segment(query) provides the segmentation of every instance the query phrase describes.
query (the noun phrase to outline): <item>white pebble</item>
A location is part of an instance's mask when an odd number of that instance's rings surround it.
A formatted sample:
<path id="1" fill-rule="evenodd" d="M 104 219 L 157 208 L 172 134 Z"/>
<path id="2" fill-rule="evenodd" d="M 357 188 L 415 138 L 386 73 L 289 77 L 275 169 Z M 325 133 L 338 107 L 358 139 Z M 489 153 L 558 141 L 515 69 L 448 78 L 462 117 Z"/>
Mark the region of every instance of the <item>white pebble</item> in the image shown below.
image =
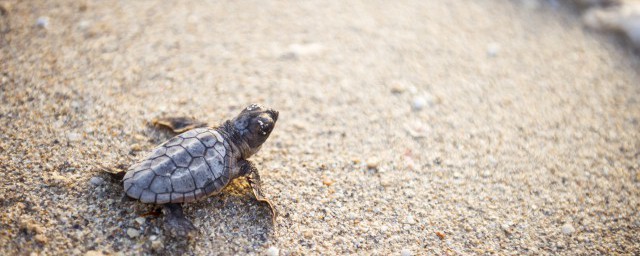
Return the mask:
<path id="1" fill-rule="evenodd" d="M 410 256 L 414 254 L 408 249 L 402 249 L 401 251 L 401 255 L 404 256 Z"/>
<path id="2" fill-rule="evenodd" d="M 408 215 L 406 218 L 406 223 L 409 224 L 415 224 L 415 220 L 413 216 L 412 215 Z"/>
<path id="3" fill-rule="evenodd" d="M 566 235 L 570 235 L 575 232 L 575 228 L 569 223 L 566 223 L 561 227 L 562 233 Z"/>
<path id="4" fill-rule="evenodd" d="M 83 138 L 82 137 L 80 134 L 76 133 L 71 133 L 67 134 L 67 136 L 68 140 L 74 142 L 79 141 Z"/>
<path id="5" fill-rule="evenodd" d="M 146 219 L 143 217 L 139 217 L 135 219 L 136 222 L 141 225 L 145 223 Z"/>
<path id="6" fill-rule="evenodd" d="M 269 247 L 266 251 L 266 255 L 271 256 L 278 256 L 280 251 L 277 247 L 271 246 L 273 247 Z"/>
<path id="7" fill-rule="evenodd" d="M 130 238 L 134 238 L 139 236 L 140 234 L 141 233 L 137 230 L 133 228 L 128 228 L 127 230 L 127 234 Z"/>
<path id="8" fill-rule="evenodd" d="M 77 26 L 79 27 L 77 28 L 81 30 L 85 30 L 87 29 L 91 26 L 90 22 L 86 20 L 83 20 L 79 22 Z"/>
<path id="9" fill-rule="evenodd" d="M 412 109 L 415 111 L 419 111 L 423 109 L 426 106 L 427 102 L 425 98 L 423 97 L 415 97 L 412 101 Z"/>
<path id="10" fill-rule="evenodd" d="M 487 55 L 491 57 L 495 57 L 498 53 L 500 50 L 500 45 L 496 43 L 490 43 L 487 47 Z"/>
<path id="11" fill-rule="evenodd" d="M 90 183 L 95 186 L 99 186 L 103 184 L 104 184 L 104 179 L 100 177 L 96 176 L 95 176 L 90 179 Z"/>
<path id="12" fill-rule="evenodd" d="M 49 24 L 49 18 L 44 16 L 37 18 L 36 22 L 36 26 L 42 28 L 47 28 Z"/>
<path id="13" fill-rule="evenodd" d="M 315 55 L 319 54 L 324 50 L 324 46 L 318 43 L 312 43 L 308 44 L 293 44 L 289 45 L 289 51 L 290 53 L 296 55 L 294 56 Z"/>

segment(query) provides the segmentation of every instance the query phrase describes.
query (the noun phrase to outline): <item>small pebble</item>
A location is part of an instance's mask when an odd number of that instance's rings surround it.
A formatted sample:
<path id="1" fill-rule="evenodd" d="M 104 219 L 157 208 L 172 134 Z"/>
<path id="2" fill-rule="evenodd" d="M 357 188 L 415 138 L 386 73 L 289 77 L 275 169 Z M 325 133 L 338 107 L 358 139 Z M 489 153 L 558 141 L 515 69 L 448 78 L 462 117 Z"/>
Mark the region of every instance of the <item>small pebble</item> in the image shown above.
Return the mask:
<path id="1" fill-rule="evenodd" d="M 496 43 L 489 43 L 487 47 L 487 55 L 490 57 L 496 57 L 500 50 L 500 45 Z"/>
<path id="2" fill-rule="evenodd" d="M 163 248 L 164 246 L 163 242 L 160 240 L 154 240 L 156 241 L 152 241 L 151 244 L 152 249 L 157 250 L 159 250 Z"/>
<path id="3" fill-rule="evenodd" d="M 47 28 L 49 24 L 49 18 L 44 16 L 37 18 L 36 22 L 36 26 L 42 28 Z"/>
<path id="4" fill-rule="evenodd" d="M 136 222 L 141 225 L 145 223 L 146 219 L 143 217 L 139 217 L 135 219 Z"/>
<path id="5" fill-rule="evenodd" d="M 280 251 L 277 247 L 271 246 L 273 247 L 269 247 L 266 251 L 266 255 L 271 256 L 278 256 Z"/>
<path id="6" fill-rule="evenodd" d="M 11 4 L 7 2 L 0 2 L 0 15 L 6 15 L 10 12 L 11 6 Z"/>
<path id="7" fill-rule="evenodd" d="M 314 55 L 319 54 L 324 50 L 324 46 L 318 43 L 311 43 L 309 44 L 293 44 L 289 45 L 289 53 L 294 55 L 295 56 Z"/>
<path id="8" fill-rule="evenodd" d="M 334 181 L 326 177 L 324 177 L 322 183 L 326 186 L 331 186 L 334 182 Z"/>
<path id="9" fill-rule="evenodd" d="M 303 236 L 307 239 L 309 239 L 313 238 L 313 232 L 309 230 L 307 230 L 303 232 Z"/>
<path id="10" fill-rule="evenodd" d="M 372 158 L 367 159 L 367 163 L 366 161 L 367 167 L 369 169 L 377 169 L 380 163 L 380 160 L 377 158 L 372 157 Z"/>
<path id="11" fill-rule="evenodd" d="M 561 227 L 562 233 L 566 235 L 570 235 L 574 233 L 575 232 L 575 228 L 569 223 L 566 223 Z"/>
<path id="12" fill-rule="evenodd" d="M 105 255 L 101 252 L 103 251 L 89 250 L 91 251 L 88 251 L 83 255 L 88 256 L 100 256 Z"/>
<path id="13" fill-rule="evenodd" d="M 74 142 L 80 141 L 82 137 L 80 134 L 76 133 L 71 133 L 67 134 L 67 139 L 68 137 L 69 141 Z"/>
<path id="14" fill-rule="evenodd" d="M 401 252 L 401 256 L 410 256 L 414 254 L 410 251 L 412 250 L 406 249 L 402 249 Z"/>
<path id="15" fill-rule="evenodd" d="M 400 94 L 404 93 L 407 89 L 407 88 L 404 84 L 398 83 L 393 83 L 391 86 L 391 93 L 396 94 Z"/>
<path id="16" fill-rule="evenodd" d="M 425 98 L 423 97 L 417 96 L 419 97 L 415 97 L 412 101 L 412 109 L 415 111 L 419 111 L 423 109 L 427 104 L 427 102 Z"/>
<path id="17" fill-rule="evenodd" d="M 104 184 L 104 182 L 105 182 L 103 178 L 96 176 L 95 176 L 90 179 L 90 183 L 95 186 L 99 186 Z"/>
<path id="18" fill-rule="evenodd" d="M 78 29 L 82 30 L 86 30 L 86 29 L 90 28 L 91 24 L 90 22 L 86 20 L 84 20 L 80 21 L 77 25 Z"/>
<path id="19" fill-rule="evenodd" d="M 438 231 L 436 231 L 436 234 L 441 240 L 445 238 L 446 234 L 445 236 L 445 233 Z"/>
<path id="20" fill-rule="evenodd" d="M 142 149 L 142 148 L 139 144 L 135 143 L 131 145 L 131 151 L 141 151 Z"/>
<path id="21" fill-rule="evenodd" d="M 35 235 L 34 237 L 37 242 L 44 244 L 48 242 L 48 240 L 46 236 L 42 234 L 37 234 L 39 235 Z"/>
<path id="22" fill-rule="evenodd" d="M 127 230 L 127 234 L 130 238 L 134 238 L 139 236 L 140 234 L 141 233 L 137 230 L 133 228 L 128 228 Z"/>
<path id="23" fill-rule="evenodd" d="M 415 224 L 415 220 L 413 216 L 412 215 L 408 215 L 405 220 L 407 224 Z"/>

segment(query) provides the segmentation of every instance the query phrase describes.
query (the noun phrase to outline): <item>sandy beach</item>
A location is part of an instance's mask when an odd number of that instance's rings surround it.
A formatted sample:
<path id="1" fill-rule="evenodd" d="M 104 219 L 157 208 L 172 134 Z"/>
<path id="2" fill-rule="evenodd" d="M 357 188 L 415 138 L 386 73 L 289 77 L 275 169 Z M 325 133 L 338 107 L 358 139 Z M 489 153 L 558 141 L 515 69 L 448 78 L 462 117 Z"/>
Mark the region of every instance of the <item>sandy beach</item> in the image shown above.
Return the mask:
<path id="1" fill-rule="evenodd" d="M 640 255 L 640 55 L 625 38 L 584 28 L 578 9 L 553 1 L 191 1 L 0 1 L 0 254 L 5 255 L 570 255 Z M 221 195 L 185 205 L 185 213 L 200 233 L 188 240 L 166 234 L 156 206 L 124 200 L 122 185 L 100 170 L 100 166 L 127 168 L 169 137 L 151 125 L 151 119 L 168 116 L 187 116 L 216 125 L 232 117 L 252 102 L 277 109 L 281 113 L 275 129 L 253 160 L 261 171 L 266 196 L 272 200 L 279 214 L 274 227 L 268 208 L 256 202 L 246 180 L 235 180 Z"/>

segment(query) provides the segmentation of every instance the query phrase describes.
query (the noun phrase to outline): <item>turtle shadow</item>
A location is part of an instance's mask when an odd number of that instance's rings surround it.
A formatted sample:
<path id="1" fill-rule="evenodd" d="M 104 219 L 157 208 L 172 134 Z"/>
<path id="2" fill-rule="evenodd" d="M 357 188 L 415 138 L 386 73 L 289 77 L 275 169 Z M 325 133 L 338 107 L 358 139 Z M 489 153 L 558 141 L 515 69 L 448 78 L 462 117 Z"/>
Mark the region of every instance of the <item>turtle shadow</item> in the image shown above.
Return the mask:
<path id="1" fill-rule="evenodd" d="M 256 253 L 262 250 L 275 234 L 276 228 L 272 222 L 271 213 L 268 206 L 261 203 L 255 199 L 247 182 L 243 179 L 236 179 L 226 186 L 220 194 L 211 196 L 193 203 L 183 204 L 185 216 L 193 222 L 198 231 L 190 236 L 176 236 L 164 231 L 164 217 L 161 205 L 146 204 L 127 198 L 117 177 L 104 172 L 103 176 L 108 183 L 105 187 L 105 198 L 112 202 L 109 208 L 114 209 L 122 209 L 112 214 L 118 215 L 121 223 L 118 234 L 113 234 L 109 238 L 120 236 L 124 238 L 125 242 L 113 246 L 114 251 L 127 252 L 130 248 L 129 244 L 138 244 L 145 254 L 159 255 L 194 254 L 209 254 L 211 248 L 217 248 L 216 252 L 224 254 L 239 254 Z M 130 228 L 139 234 L 133 237 L 128 233 Z"/>

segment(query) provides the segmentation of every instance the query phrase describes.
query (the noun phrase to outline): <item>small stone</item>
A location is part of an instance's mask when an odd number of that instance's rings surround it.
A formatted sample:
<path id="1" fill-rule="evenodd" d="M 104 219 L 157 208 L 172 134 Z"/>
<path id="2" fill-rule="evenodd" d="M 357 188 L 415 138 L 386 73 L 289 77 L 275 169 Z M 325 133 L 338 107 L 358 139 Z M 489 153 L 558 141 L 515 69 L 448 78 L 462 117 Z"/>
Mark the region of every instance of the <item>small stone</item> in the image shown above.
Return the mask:
<path id="1" fill-rule="evenodd" d="M 76 133 L 70 133 L 66 135 L 68 136 L 66 137 L 70 140 L 68 141 L 75 142 L 79 141 L 83 138 L 82 137 L 80 134 Z"/>
<path id="2" fill-rule="evenodd" d="M 307 230 L 303 232 L 303 236 L 307 239 L 309 239 L 313 238 L 313 232 L 311 230 Z"/>
<path id="3" fill-rule="evenodd" d="M 335 182 L 327 177 L 324 177 L 322 183 L 326 186 L 330 186 Z"/>
<path id="4" fill-rule="evenodd" d="M 49 18 L 45 16 L 43 16 L 38 18 L 37 18 L 36 22 L 36 26 L 42 28 L 47 28 L 49 24 Z"/>
<path id="5" fill-rule="evenodd" d="M 408 249 L 404 248 L 406 249 L 402 249 L 401 252 L 401 256 L 409 256 L 413 255 L 412 251 Z"/>
<path id="6" fill-rule="evenodd" d="M 48 242 L 48 240 L 46 236 L 42 234 L 37 234 L 39 235 L 35 235 L 34 237 L 37 242 L 44 244 Z"/>
<path id="7" fill-rule="evenodd" d="M 130 238 L 134 238 L 139 236 L 140 234 L 141 233 L 137 230 L 133 228 L 128 228 L 127 230 L 127 234 Z"/>
<path id="8" fill-rule="evenodd" d="M 388 226 L 384 225 L 383 224 L 380 228 L 380 230 L 382 233 L 386 233 L 388 230 L 389 229 Z"/>
<path id="9" fill-rule="evenodd" d="M 497 159 L 493 156 L 491 155 L 490 154 L 487 158 L 488 163 L 493 166 L 496 166 L 498 163 Z"/>
<path id="10" fill-rule="evenodd" d="M 404 84 L 400 83 L 393 83 L 391 86 L 391 93 L 396 94 L 400 94 L 404 93 L 407 89 L 407 88 Z"/>
<path id="11" fill-rule="evenodd" d="M 140 225 L 144 224 L 146 220 L 147 219 L 143 217 L 139 217 L 134 220 Z"/>
<path id="12" fill-rule="evenodd" d="M 574 233 L 575 232 L 575 228 L 569 223 L 566 223 L 561 227 L 562 233 L 566 235 L 570 235 Z"/>
<path id="13" fill-rule="evenodd" d="M 131 151 L 141 151 L 142 149 L 142 148 L 139 144 L 135 143 L 132 145 L 131 146 Z"/>
<path id="14" fill-rule="evenodd" d="M 273 246 L 269 247 L 266 251 L 266 255 L 271 256 L 278 256 L 280 252 L 280 250 L 276 247 Z"/>
<path id="15" fill-rule="evenodd" d="M 490 57 L 496 57 L 500 50 L 500 45 L 496 43 L 491 43 L 487 45 L 487 55 Z"/>
<path id="16" fill-rule="evenodd" d="M 316 55 L 322 53 L 324 49 L 324 46 L 318 43 L 312 43 L 308 44 L 293 44 L 289 45 L 289 49 L 288 53 L 293 55 L 295 56 Z"/>
<path id="17" fill-rule="evenodd" d="M 349 218 L 347 219 L 353 220 L 357 218 L 357 214 L 353 212 L 349 212 L 347 216 Z"/>
<path id="18" fill-rule="evenodd" d="M 85 256 L 103 256 L 104 254 L 103 255 L 102 251 L 90 250 L 85 253 Z"/>
<path id="19" fill-rule="evenodd" d="M 442 240 L 444 239 L 446 235 L 445 234 L 445 233 L 438 231 L 436 231 L 436 235 Z"/>
<path id="20" fill-rule="evenodd" d="M 0 2 L 0 15 L 5 16 L 3 15 L 7 15 L 10 12 L 11 8 L 11 4 L 8 2 Z"/>
<path id="21" fill-rule="evenodd" d="M 415 111 L 419 111 L 423 109 L 427 104 L 427 100 L 423 97 L 417 96 L 419 97 L 415 97 L 412 101 L 412 109 Z"/>
<path id="22" fill-rule="evenodd" d="M 415 220 L 413 216 L 412 215 L 408 215 L 405 220 L 405 223 L 410 224 L 415 224 Z"/>
<path id="23" fill-rule="evenodd" d="M 104 184 L 104 182 L 105 182 L 103 178 L 96 176 L 95 176 L 90 179 L 90 183 L 95 186 L 99 186 Z"/>
<path id="24" fill-rule="evenodd" d="M 157 250 L 159 250 L 163 248 L 164 246 L 164 242 L 163 244 L 162 240 L 154 240 L 156 241 L 152 241 L 151 244 L 152 249 Z"/>
<path id="25" fill-rule="evenodd" d="M 366 164 L 368 169 L 378 169 L 379 163 L 380 165 L 380 160 L 377 158 L 373 157 L 368 159 L 367 158 Z"/>

